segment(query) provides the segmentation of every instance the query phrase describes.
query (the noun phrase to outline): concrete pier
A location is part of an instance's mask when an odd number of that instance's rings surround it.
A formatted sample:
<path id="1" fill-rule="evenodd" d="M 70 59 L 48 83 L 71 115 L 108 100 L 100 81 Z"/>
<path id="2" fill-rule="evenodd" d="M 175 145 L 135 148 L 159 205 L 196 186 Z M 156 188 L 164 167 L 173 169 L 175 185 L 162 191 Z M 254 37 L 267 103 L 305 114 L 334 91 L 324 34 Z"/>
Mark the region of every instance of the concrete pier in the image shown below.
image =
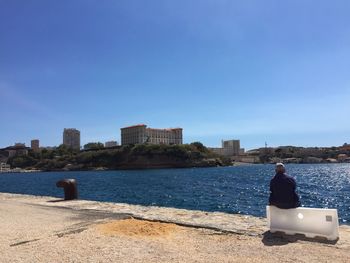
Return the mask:
<path id="1" fill-rule="evenodd" d="M 273 235 L 268 233 L 266 227 L 266 219 L 249 216 L 228 214 L 216 212 L 212 213 L 208 212 L 159 207 L 97 202 L 81 200 L 65 201 L 55 198 L 0 193 L 0 251 L 1 255 L 0 262 L 289 262 L 346 262 L 350 256 L 350 226 L 340 226 L 340 238 L 338 242 L 332 243 L 308 239 L 298 236 Z"/>

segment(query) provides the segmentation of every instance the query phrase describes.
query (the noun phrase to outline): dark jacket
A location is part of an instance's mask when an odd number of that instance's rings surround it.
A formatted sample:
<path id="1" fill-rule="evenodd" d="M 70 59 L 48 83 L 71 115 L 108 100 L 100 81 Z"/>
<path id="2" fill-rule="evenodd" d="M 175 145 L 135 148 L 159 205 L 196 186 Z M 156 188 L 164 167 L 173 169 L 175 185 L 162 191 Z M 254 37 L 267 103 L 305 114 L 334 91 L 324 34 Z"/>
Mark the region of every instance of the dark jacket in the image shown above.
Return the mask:
<path id="1" fill-rule="evenodd" d="M 283 173 L 278 173 L 270 180 L 270 193 L 269 204 L 276 206 L 280 208 L 286 209 L 299 207 L 301 204 L 298 196 L 296 192 L 296 184 L 295 179 Z"/>

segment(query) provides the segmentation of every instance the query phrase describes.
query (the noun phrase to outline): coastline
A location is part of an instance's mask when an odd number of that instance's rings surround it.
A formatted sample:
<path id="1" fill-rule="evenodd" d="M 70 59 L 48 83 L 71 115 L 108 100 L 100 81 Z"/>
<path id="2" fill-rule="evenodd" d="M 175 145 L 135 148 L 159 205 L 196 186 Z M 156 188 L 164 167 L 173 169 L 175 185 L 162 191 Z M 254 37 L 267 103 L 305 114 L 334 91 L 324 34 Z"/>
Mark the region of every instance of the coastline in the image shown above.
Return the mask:
<path id="1" fill-rule="evenodd" d="M 45 170 L 25 169 L 17 168 L 5 171 L 0 171 L 0 175 L 2 173 L 22 173 L 43 172 L 57 172 L 78 171 L 110 171 L 131 170 L 140 170 L 161 169 L 176 169 L 197 168 L 203 168 L 224 167 L 232 167 L 246 165 L 257 165 L 254 163 L 235 162 L 231 165 L 216 165 L 212 164 L 208 165 L 191 165 L 183 166 L 163 165 L 145 166 L 125 167 L 121 167 L 117 169 L 111 169 L 104 167 L 93 167 L 85 169 L 64 169 L 66 168 L 61 169 Z"/>
<path id="2" fill-rule="evenodd" d="M 118 203 L 105 203 L 85 200 L 63 201 L 59 198 L 0 193 L 0 233 L 3 239 L 0 243 L 0 250 L 6 262 L 84 262 L 88 261 L 127 262 L 275 262 L 287 261 L 300 262 L 326 262 L 331 260 L 335 262 L 346 262 L 350 255 L 350 226 L 340 225 L 340 239 L 334 244 L 327 243 L 290 236 L 275 236 L 267 234 L 266 219 L 250 216 L 229 214 L 218 212 L 208 212 L 150 206 L 133 205 Z M 133 232 L 121 233 L 115 228 L 109 233 L 101 232 L 100 228 L 132 218 L 130 223 Z M 134 231 L 140 223 L 144 229 L 146 222 L 153 222 L 158 231 L 140 233 Z"/>
<path id="3" fill-rule="evenodd" d="M 82 171 L 80 172 L 87 171 L 112 171 L 135 170 L 141 170 L 164 169 L 176 169 L 199 168 L 204 168 L 227 167 L 247 166 L 260 165 L 274 165 L 271 163 L 253 163 L 239 162 L 235 162 L 231 165 L 200 165 L 196 166 L 196 165 L 181 166 L 163 165 L 151 166 L 143 167 L 145 166 L 135 167 L 123 167 L 110 169 L 105 167 L 93 167 L 86 169 L 59 169 L 45 170 L 25 169 L 17 168 L 6 171 L 0 171 L 0 174 L 17 173 L 27 173 L 50 172 L 57 172 Z M 316 165 L 329 165 L 350 164 L 348 163 L 343 163 L 339 162 L 335 163 L 287 163 L 285 164 L 300 165 L 305 165 L 309 164 Z"/>

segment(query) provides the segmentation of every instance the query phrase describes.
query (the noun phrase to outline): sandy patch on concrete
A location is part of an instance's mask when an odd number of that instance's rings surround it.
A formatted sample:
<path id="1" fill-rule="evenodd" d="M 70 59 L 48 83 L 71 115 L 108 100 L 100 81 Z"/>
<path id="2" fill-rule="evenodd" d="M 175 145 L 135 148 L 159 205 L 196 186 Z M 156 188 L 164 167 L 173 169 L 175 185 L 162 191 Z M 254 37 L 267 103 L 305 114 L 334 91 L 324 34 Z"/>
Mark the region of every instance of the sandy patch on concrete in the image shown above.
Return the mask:
<path id="1" fill-rule="evenodd" d="M 116 236 L 120 235 L 129 236 L 133 236 L 140 237 L 138 236 L 149 237 L 161 237 L 168 236 L 178 231 L 179 227 L 177 225 L 168 223 L 154 222 L 147 221 L 130 218 L 132 219 L 116 220 L 104 224 L 98 225 L 97 228 L 102 234 L 110 236 Z"/>

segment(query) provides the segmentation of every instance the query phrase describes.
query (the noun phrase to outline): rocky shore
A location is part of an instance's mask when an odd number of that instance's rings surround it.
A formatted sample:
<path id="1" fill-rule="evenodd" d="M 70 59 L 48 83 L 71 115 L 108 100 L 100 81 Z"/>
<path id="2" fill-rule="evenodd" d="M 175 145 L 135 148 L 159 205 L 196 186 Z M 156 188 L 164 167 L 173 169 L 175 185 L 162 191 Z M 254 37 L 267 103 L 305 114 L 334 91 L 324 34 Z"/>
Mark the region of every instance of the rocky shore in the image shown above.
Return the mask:
<path id="1" fill-rule="evenodd" d="M 271 235 L 266 228 L 266 219 L 249 216 L 237 215 L 215 212 L 211 213 L 170 208 L 132 205 L 116 203 L 106 203 L 81 200 L 65 201 L 55 198 L 0 193 L 0 244 L 1 262 L 330 262 L 347 262 L 350 257 L 350 226 L 340 226 L 340 239 L 335 243 L 323 242 L 295 236 Z"/>

